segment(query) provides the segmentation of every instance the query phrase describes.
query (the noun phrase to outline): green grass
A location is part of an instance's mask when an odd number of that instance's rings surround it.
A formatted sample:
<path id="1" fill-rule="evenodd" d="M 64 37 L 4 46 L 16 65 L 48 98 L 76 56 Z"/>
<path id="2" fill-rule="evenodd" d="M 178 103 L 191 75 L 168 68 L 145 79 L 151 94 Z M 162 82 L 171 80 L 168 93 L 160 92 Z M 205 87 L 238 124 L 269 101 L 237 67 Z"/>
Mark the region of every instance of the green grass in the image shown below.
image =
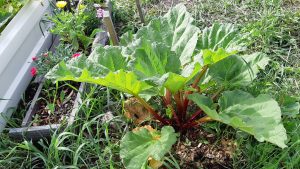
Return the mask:
<path id="1" fill-rule="evenodd" d="M 120 94 L 114 91 L 109 91 L 105 88 L 95 87 L 91 87 L 91 90 L 87 92 L 83 99 L 83 103 L 78 113 L 74 124 L 60 133 L 54 132 L 50 140 L 45 139 L 41 140 L 37 143 L 33 143 L 29 141 L 17 142 L 19 141 L 12 140 L 5 134 L 1 134 L 0 149 L 0 168 L 62 168 L 123 168 L 118 154 L 119 150 L 119 141 L 128 127 L 123 117 L 119 115 L 121 106 L 121 98 Z M 107 111 L 112 111 L 114 115 L 113 118 L 107 121 L 103 121 L 103 117 Z M 109 94 L 109 102 L 110 106 L 106 106 L 108 96 Z"/>

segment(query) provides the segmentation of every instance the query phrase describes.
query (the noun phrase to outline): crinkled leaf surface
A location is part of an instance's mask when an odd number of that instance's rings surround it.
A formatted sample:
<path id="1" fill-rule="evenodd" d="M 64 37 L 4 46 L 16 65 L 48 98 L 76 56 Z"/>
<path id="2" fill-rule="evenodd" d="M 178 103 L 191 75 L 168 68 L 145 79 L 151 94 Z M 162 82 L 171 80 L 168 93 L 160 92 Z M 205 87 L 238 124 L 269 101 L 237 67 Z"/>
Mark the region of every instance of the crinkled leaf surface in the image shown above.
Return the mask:
<path id="1" fill-rule="evenodd" d="M 152 44 L 147 41 L 145 41 L 144 45 L 136 50 L 133 56 L 135 58 L 134 63 L 134 71 L 142 78 L 149 78 L 154 77 L 159 78 L 165 74 L 169 72 L 178 73 L 180 73 L 181 69 L 180 61 L 178 57 L 176 57 L 175 53 L 169 50 L 167 46 L 163 44 L 153 43 Z"/>
<path id="2" fill-rule="evenodd" d="M 252 135 L 259 141 L 267 141 L 277 145 L 282 148 L 286 147 L 285 142 L 287 139 L 286 131 L 281 122 L 281 111 L 279 106 L 277 102 L 268 95 L 260 95 L 255 98 L 250 94 L 239 90 L 232 91 L 227 91 L 223 93 L 219 100 L 220 111 L 219 113 L 215 110 L 210 108 L 206 105 L 201 102 L 201 94 L 194 94 L 190 95 L 190 99 L 194 101 L 206 114 L 215 120 L 219 121 L 246 132 Z"/>
<path id="3" fill-rule="evenodd" d="M 166 126 L 161 129 L 161 132 L 152 132 L 144 128 L 139 130 L 135 132 L 129 132 L 125 135 L 121 141 L 120 149 L 121 147 L 120 155 L 126 168 L 131 169 L 139 169 L 148 161 L 149 157 L 159 161 L 163 159 L 164 155 L 170 150 L 172 146 L 177 140 L 177 135 L 174 130 L 171 126 Z"/>
<path id="4" fill-rule="evenodd" d="M 197 50 L 210 49 L 214 51 L 216 51 L 220 48 L 224 49 L 228 52 L 239 51 L 243 49 L 244 48 L 241 42 L 241 38 L 238 33 L 237 29 L 231 24 L 222 24 L 216 23 L 209 27 L 205 28 L 202 32 L 197 44 Z"/>
<path id="5" fill-rule="evenodd" d="M 238 33 L 237 29 L 235 29 L 233 25 L 229 24 L 222 24 L 216 23 L 211 26 L 212 27 L 207 27 L 202 31 L 201 35 L 198 40 L 196 50 L 197 54 L 198 53 L 194 59 L 200 61 L 198 62 L 203 62 L 203 65 L 206 65 L 213 64 L 239 52 L 240 51 L 244 48 L 242 43 L 241 42 L 241 38 Z"/>
<path id="6" fill-rule="evenodd" d="M 80 82 L 84 82 L 97 84 L 110 87 L 121 91 L 129 94 L 136 95 L 143 91 L 153 88 L 145 82 L 138 80 L 137 75 L 130 71 L 126 71 L 127 67 L 126 57 L 125 59 L 121 53 L 121 48 L 117 47 L 99 47 L 96 53 L 92 54 L 88 59 L 81 57 L 75 58 L 66 64 L 67 63 L 62 62 L 50 71 L 46 76 L 47 78 L 54 79 L 61 81 L 70 80 Z"/>
<path id="7" fill-rule="evenodd" d="M 146 39 L 151 42 L 154 42 L 164 44 L 170 48 L 169 50 L 173 51 L 180 59 L 182 65 L 188 63 L 192 60 L 192 56 L 197 43 L 199 30 L 194 24 L 194 20 L 190 13 L 187 12 L 186 7 L 182 4 L 178 4 L 168 12 L 165 16 L 154 19 L 147 26 L 143 27 L 137 31 L 133 38 L 131 37 L 133 40 L 130 45 L 128 42 L 130 38 L 127 33 L 122 39 L 123 45 L 129 46 L 128 51 L 129 53 L 133 53 L 135 49 L 140 46 L 140 42 L 137 41 L 137 39 Z"/>
<path id="8" fill-rule="evenodd" d="M 249 85 L 252 81 L 254 79 L 255 79 L 260 69 L 264 69 L 267 64 L 268 64 L 269 60 L 266 56 L 260 53 L 253 53 L 255 54 L 240 56 L 232 55 L 210 66 L 209 70 L 208 71 L 208 75 L 220 85 L 228 87 L 245 86 Z"/>
<path id="9" fill-rule="evenodd" d="M 120 37 L 120 45 L 122 46 L 126 46 L 132 42 L 134 37 L 133 38 L 134 33 L 133 35 L 132 31 L 129 31 L 125 33 Z"/>
<path id="10" fill-rule="evenodd" d="M 182 69 L 179 57 L 172 51 L 170 51 L 166 45 L 158 43 L 154 43 L 150 44 L 149 41 L 144 41 L 142 46 L 136 50 L 133 56 L 135 59 L 133 62 L 133 66 L 134 70 L 139 77 L 144 80 L 161 87 L 165 87 L 173 93 L 174 93 L 183 88 L 189 80 L 193 78 L 200 69 L 201 68 L 199 63 L 191 63 L 187 65 Z"/>

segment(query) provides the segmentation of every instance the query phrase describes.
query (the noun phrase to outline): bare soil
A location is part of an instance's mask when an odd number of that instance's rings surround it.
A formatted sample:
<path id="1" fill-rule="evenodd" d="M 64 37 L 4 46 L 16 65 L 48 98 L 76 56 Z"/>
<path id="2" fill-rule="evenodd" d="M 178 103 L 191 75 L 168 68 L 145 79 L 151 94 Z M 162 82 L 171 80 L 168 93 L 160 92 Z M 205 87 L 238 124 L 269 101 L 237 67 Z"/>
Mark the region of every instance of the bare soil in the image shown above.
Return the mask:
<path id="1" fill-rule="evenodd" d="M 56 93 L 56 97 L 54 94 L 56 89 L 54 84 L 54 86 L 48 88 L 48 90 L 44 88 L 41 93 L 39 97 L 39 100 L 36 102 L 37 110 L 34 114 L 32 118 L 33 120 L 32 126 L 38 126 L 52 124 L 57 124 L 61 123 L 64 119 L 67 119 L 72 111 L 75 101 L 77 95 L 77 91 L 72 88 L 68 86 L 64 85 L 58 89 Z M 75 88 L 79 88 L 80 83 L 74 83 L 72 84 Z M 64 97 L 62 99 L 60 96 L 61 93 L 64 93 Z M 54 107 L 50 108 L 51 105 L 54 105 Z"/>
<path id="2" fill-rule="evenodd" d="M 175 147 L 174 150 L 176 154 L 180 160 L 180 165 L 182 169 L 196 169 L 200 168 L 209 169 L 225 169 L 232 168 L 232 162 L 233 154 L 236 149 L 236 144 L 234 141 L 227 139 L 218 140 L 214 134 L 208 133 L 200 129 L 194 129 L 182 137 Z"/>

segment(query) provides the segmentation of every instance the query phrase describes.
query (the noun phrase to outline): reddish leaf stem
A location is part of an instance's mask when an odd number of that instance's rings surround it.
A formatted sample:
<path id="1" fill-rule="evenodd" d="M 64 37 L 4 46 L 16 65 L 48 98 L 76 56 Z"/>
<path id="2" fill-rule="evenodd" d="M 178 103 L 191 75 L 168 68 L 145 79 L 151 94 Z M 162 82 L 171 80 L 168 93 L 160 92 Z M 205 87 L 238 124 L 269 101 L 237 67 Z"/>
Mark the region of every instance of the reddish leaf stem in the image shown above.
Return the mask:
<path id="1" fill-rule="evenodd" d="M 200 92 L 200 88 L 198 88 L 198 84 L 202 78 L 205 74 L 208 68 L 207 64 L 206 66 L 204 66 L 200 72 L 191 86 L 191 87 L 195 89 L 199 92 Z M 185 92 L 185 94 L 183 104 L 184 113 L 183 116 L 186 117 L 186 114 L 189 103 L 188 95 L 193 93 L 192 91 L 189 91 Z"/>
<path id="2" fill-rule="evenodd" d="M 196 89 L 196 85 L 197 86 L 199 82 L 205 74 L 208 68 L 208 67 L 206 64 L 202 69 L 198 76 L 196 78 L 192 85 L 192 87 Z"/>
<path id="3" fill-rule="evenodd" d="M 171 110 L 173 114 L 173 117 L 178 126 L 181 126 L 181 124 L 177 115 L 177 114 L 174 109 L 171 100 L 172 102 L 172 93 L 168 90 L 166 90 L 166 93 L 164 98 L 163 96 L 164 103 L 165 101 L 165 106 Z"/>
<path id="4" fill-rule="evenodd" d="M 184 114 L 183 110 L 184 112 L 183 105 L 183 101 L 181 99 L 181 95 L 180 97 L 181 93 L 180 91 L 178 92 L 174 95 L 174 99 L 177 107 L 177 111 L 179 115 L 178 114 L 178 118 L 182 120 L 183 118 L 183 114 Z"/>
<path id="5" fill-rule="evenodd" d="M 183 126 L 184 129 L 186 129 L 198 126 L 199 125 L 210 121 L 214 121 L 213 120 L 211 117 L 207 116 L 204 116 L 206 117 L 203 117 L 191 123 L 186 124 L 188 125 Z"/>
<path id="6" fill-rule="evenodd" d="M 187 123 L 189 123 L 195 120 L 197 116 L 201 115 L 203 112 L 202 110 L 199 110 L 193 114 L 188 120 Z"/>
<path id="7" fill-rule="evenodd" d="M 220 93 L 221 92 L 223 91 L 224 87 L 222 87 L 210 98 L 213 100 L 215 100 Z"/>
<path id="8" fill-rule="evenodd" d="M 135 96 L 144 107 L 153 115 L 155 119 L 159 120 L 161 122 L 165 125 L 167 125 L 171 123 L 169 122 L 159 115 L 146 101 L 138 96 Z"/>
<path id="9" fill-rule="evenodd" d="M 181 124 L 177 115 L 172 105 L 170 105 L 172 104 L 168 105 L 168 108 L 172 111 L 174 119 L 177 125 L 177 126 L 181 127 Z"/>
<path id="10" fill-rule="evenodd" d="M 188 92 L 184 95 L 186 95 L 183 102 L 184 111 L 187 112 L 187 110 L 189 103 L 190 100 L 186 97 L 190 94 L 191 94 L 191 91 Z M 190 93 L 189 94 L 189 92 L 190 92 Z"/>
<path id="11" fill-rule="evenodd" d="M 172 94 L 167 88 L 165 96 L 166 104 L 169 105 L 171 104 L 171 100 Z"/>

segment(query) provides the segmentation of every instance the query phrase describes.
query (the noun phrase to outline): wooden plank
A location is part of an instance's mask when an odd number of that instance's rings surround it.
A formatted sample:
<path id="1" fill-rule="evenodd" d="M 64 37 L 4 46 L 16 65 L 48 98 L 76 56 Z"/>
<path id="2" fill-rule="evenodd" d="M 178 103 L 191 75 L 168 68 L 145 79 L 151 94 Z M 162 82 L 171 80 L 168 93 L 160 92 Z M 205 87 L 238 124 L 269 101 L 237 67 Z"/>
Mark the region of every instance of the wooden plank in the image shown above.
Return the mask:
<path id="1" fill-rule="evenodd" d="M 45 79 L 43 78 L 42 82 L 40 83 L 36 92 L 33 99 L 27 112 L 26 113 L 26 114 L 23 120 L 21 125 L 22 127 L 26 127 L 26 126 L 30 125 L 31 121 L 32 121 L 32 117 L 37 110 L 38 109 L 38 105 L 36 104 L 39 98 L 39 96 L 42 90 L 44 83 Z"/>
<path id="2" fill-rule="evenodd" d="M 145 21 L 142 9 L 141 5 L 140 0 L 135 0 L 136 2 L 137 9 L 140 17 L 141 22 L 144 23 L 145 23 Z"/>
<path id="3" fill-rule="evenodd" d="M 112 15 L 112 4 L 110 0 L 105 0 L 105 2 L 101 4 L 100 5 L 102 9 L 107 10 L 111 13 L 109 14 Z"/>
<path id="4" fill-rule="evenodd" d="M 119 45 L 119 41 L 117 37 L 117 32 L 116 34 L 115 28 L 112 21 L 109 11 L 105 10 L 103 13 L 103 21 L 106 28 L 109 34 L 110 40 L 111 38 L 112 43 L 114 46 L 118 46 Z"/>
<path id="5" fill-rule="evenodd" d="M 36 126 L 30 127 L 14 128 L 10 129 L 9 134 L 10 137 L 16 139 L 21 140 L 25 139 L 30 140 L 38 140 L 41 138 L 48 138 L 51 134 L 53 132 L 60 128 L 61 124 L 50 124 L 52 125 Z"/>
<path id="6" fill-rule="evenodd" d="M 74 102 L 73 108 L 68 119 L 68 126 L 72 125 L 74 123 L 75 117 L 80 108 L 81 104 L 82 104 L 81 95 L 84 90 L 85 84 L 86 83 L 81 83 L 79 88 L 78 93 Z"/>
<path id="7" fill-rule="evenodd" d="M 104 30 L 104 31 L 100 32 L 97 33 L 92 45 L 92 52 L 98 45 L 102 45 L 105 46 L 108 41 L 109 37 L 108 38 L 108 34 L 106 30 L 105 32 L 105 27 L 103 24 L 98 27 L 102 30 Z"/>

